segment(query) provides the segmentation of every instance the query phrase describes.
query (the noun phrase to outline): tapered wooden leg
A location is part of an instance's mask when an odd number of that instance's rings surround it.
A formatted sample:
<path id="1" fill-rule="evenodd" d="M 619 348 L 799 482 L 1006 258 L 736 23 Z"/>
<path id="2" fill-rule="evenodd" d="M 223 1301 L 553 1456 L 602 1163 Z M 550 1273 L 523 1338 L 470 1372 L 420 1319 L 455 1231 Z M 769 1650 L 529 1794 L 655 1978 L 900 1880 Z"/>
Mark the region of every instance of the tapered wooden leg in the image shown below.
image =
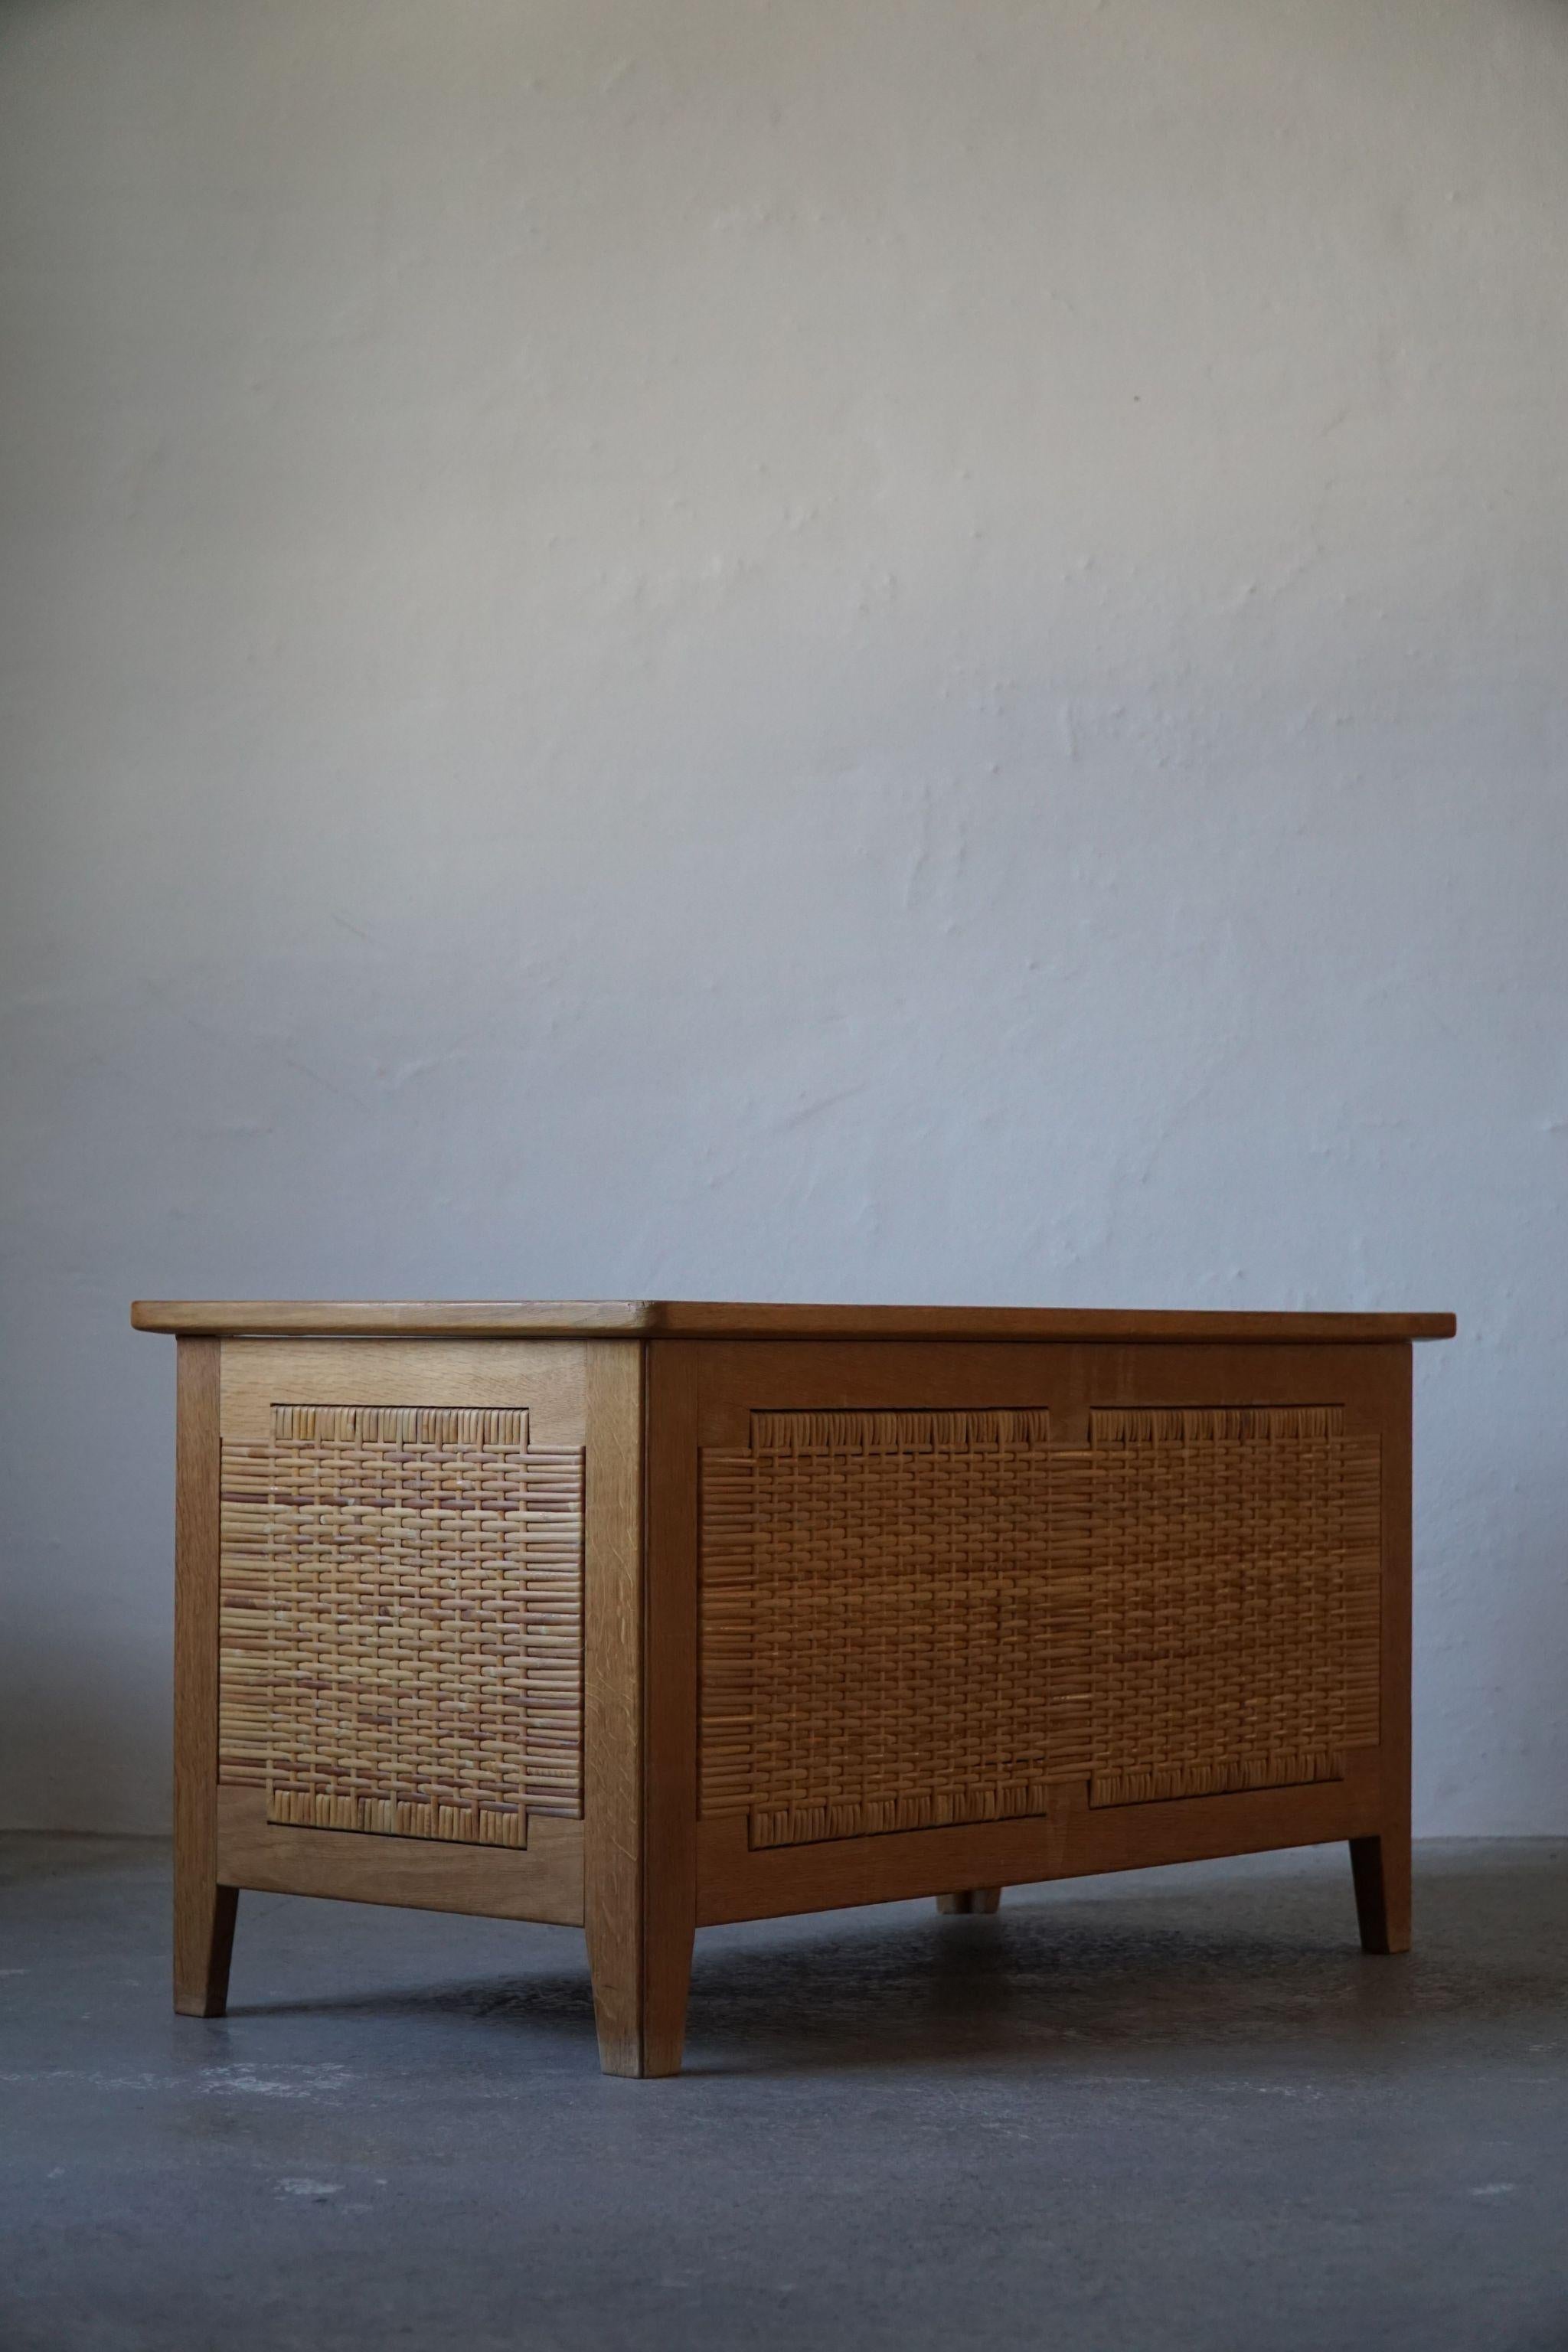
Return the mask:
<path id="1" fill-rule="evenodd" d="M 1382 1452 L 1381 1784 L 1380 1832 L 1349 1841 L 1362 1948 L 1367 1953 L 1390 1954 L 1408 1951 L 1411 1937 L 1410 1675 L 1411 1672 L 1411 1349 L 1407 1343 L 1393 1352 L 1386 1369 Z"/>
<path id="2" fill-rule="evenodd" d="M 224 2013 L 237 1906 L 237 1890 L 217 1884 L 218 1675 L 220 1514 L 220 1341 L 212 1338 L 181 1339 L 178 1349 L 175 1511 L 174 1833 L 174 2006 L 180 2014 L 210 2017 Z"/>
<path id="3" fill-rule="evenodd" d="M 1361 1941 L 1363 1951 L 1375 1954 L 1397 1954 L 1409 1950 L 1411 1938 L 1411 1846 L 1408 1833 L 1386 1832 L 1349 1840 Z"/>
<path id="4" fill-rule="evenodd" d="M 1001 1887 L 979 1887 L 942 1895 L 936 1897 L 938 1911 L 945 1915 L 994 1914 L 998 1909 L 1002 1892 Z"/>
<path id="5" fill-rule="evenodd" d="M 645 1952 L 643 2060 L 640 2071 L 646 2076 L 677 2075 L 681 2069 L 695 1928 L 689 1928 L 683 1934 L 666 1932 L 656 1939 L 651 1934 Z"/>
<path id="6" fill-rule="evenodd" d="M 217 2018 L 225 2014 L 237 1900 L 237 1889 L 213 1884 L 183 1884 L 177 1871 L 174 1919 L 174 2010 L 181 2015 Z"/>
<path id="7" fill-rule="evenodd" d="M 625 1955 L 606 1947 L 602 1934 L 590 1939 L 590 1961 L 601 2068 L 605 2074 L 638 2078 L 677 2075 L 681 2070 L 692 1939 L 645 1941 L 640 1966 L 623 1967 Z"/>

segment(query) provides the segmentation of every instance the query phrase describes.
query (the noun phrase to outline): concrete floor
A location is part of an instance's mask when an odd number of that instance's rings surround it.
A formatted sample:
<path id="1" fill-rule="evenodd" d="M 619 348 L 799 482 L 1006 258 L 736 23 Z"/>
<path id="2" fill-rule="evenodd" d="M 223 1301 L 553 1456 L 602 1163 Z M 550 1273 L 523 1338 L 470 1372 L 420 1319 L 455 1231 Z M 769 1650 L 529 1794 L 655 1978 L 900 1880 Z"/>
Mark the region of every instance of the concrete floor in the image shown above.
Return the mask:
<path id="1" fill-rule="evenodd" d="M 679 2352 L 978 2345 L 1069 2352 L 1563 2351 L 1568 2336 L 1568 1844 L 1428 1845 L 1418 1856 L 1416 1955 L 1363 1960 L 1357 1948 L 1342 1848 L 1013 1893 L 997 1918 L 943 1918 L 915 1904 L 709 1932 L 699 1938 L 688 2075 L 661 2084 L 599 2077 L 581 1937 L 572 1931 L 243 1895 L 229 2018 L 175 2021 L 166 1999 L 166 1853 L 142 1842 L 0 1840 L 0 2344 L 6 2352 L 281 2352 L 294 2347 L 477 2352 Z"/>

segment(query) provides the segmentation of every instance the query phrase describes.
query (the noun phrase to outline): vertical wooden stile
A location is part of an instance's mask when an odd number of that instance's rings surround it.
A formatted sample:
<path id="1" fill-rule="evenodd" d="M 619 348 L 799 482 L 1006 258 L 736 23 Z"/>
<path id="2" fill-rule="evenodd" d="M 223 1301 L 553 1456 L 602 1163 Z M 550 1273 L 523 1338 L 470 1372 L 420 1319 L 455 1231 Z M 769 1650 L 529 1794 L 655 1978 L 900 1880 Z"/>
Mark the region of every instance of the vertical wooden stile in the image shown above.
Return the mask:
<path id="1" fill-rule="evenodd" d="M 1382 1826 L 1378 1833 L 1349 1841 L 1359 1927 L 1363 1950 L 1394 1955 L 1409 1950 L 1411 1939 L 1411 1741 L 1413 1349 L 1407 1343 L 1379 1351 L 1386 1360 L 1383 1441 L 1380 1748 Z"/>
<path id="2" fill-rule="evenodd" d="M 675 2074 L 680 2069 L 696 1916 L 696 1841 L 698 1801 L 698 1346 L 655 1342 L 649 1349 L 645 1673 L 645 2074 Z"/>
<path id="3" fill-rule="evenodd" d="M 584 1537 L 584 1915 L 602 2065 L 607 2074 L 636 2075 L 643 2073 L 643 1624 L 644 1347 L 638 1342 L 607 1342 L 586 1350 Z"/>
<path id="4" fill-rule="evenodd" d="M 182 2014 L 208 2017 L 224 2013 L 237 1898 L 235 1888 L 217 1884 L 218 1670 L 220 1521 L 220 1339 L 184 1337 L 178 1342 L 175 1504 L 174 2007 Z"/>

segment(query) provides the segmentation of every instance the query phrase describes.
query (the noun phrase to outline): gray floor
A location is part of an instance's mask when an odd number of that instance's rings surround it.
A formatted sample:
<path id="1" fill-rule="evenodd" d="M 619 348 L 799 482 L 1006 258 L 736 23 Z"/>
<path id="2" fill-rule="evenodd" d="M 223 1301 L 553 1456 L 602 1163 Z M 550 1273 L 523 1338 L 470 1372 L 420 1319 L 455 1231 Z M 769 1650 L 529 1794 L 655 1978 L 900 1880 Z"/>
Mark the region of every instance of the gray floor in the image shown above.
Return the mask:
<path id="1" fill-rule="evenodd" d="M 175 2021 L 166 2009 L 166 1855 L 142 1843 L 16 1839 L 0 1843 L 0 2163 L 5 2200 L 0 2336 L 5 2352 L 427 2347 L 453 2352 L 706 2352 L 706 2347 L 981 2346 L 1118 2352 L 1298 2352 L 1298 2347 L 1561 2352 L 1568 2330 L 1568 1844 L 1426 1847 L 1418 1860 L 1418 1952 L 1406 1961 L 1361 1958 L 1342 1848 L 1014 1893 L 996 1919 L 944 1919 L 915 1904 L 710 1932 L 699 1938 L 688 2075 L 644 2085 L 598 2076 L 581 1940 L 575 1932 L 244 1895 L 229 2018 Z"/>

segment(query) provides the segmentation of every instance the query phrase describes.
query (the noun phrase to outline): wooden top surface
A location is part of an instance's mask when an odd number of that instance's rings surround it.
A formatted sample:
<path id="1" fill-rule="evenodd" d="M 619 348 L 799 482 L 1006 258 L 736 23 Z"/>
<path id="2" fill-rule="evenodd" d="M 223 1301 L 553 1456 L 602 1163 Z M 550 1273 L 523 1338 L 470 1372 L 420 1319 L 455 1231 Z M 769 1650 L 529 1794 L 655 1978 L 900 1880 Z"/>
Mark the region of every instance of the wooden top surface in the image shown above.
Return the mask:
<path id="1" fill-rule="evenodd" d="M 974 1341 L 1366 1342 L 1447 1339 L 1457 1329 L 1453 1314 L 1188 1311 L 988 1307 L 799 1305 L 666 1301 L 142 1301 L 132 1305 L 132 1322 L 139 1329 L 186 1334 L 271 1337 L 311 1335 L 590 1338 L 956 1339 Z"/>

